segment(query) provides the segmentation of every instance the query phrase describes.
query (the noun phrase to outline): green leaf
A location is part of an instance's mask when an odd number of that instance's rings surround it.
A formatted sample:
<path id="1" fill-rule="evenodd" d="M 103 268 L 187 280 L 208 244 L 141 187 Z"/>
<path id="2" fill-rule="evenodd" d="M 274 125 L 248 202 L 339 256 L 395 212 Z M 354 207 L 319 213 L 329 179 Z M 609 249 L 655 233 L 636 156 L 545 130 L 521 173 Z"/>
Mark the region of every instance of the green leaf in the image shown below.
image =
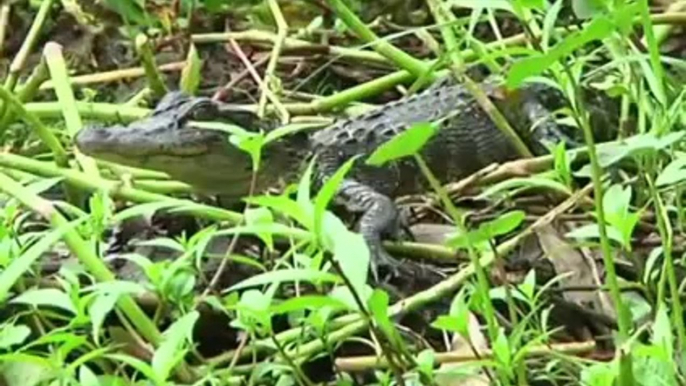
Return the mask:
<path id="1" fill-rule="evenodd" d="M 508 373 L 513 374 L 512 358 L 512 354 L 510 349 L 508 340 L 501 327 L 498 332 L 498 335 L 493 345 L 493 350 L 494 356 L 500 364 L 500 368 L 506 370 Z"/>
<path id="2" fill-rule="evenodd" d="M 253 171 L 257 172 L 261 165 L 261 160 L 262 150 L 265 142 L 265 138 L 264 134 L 245 131 L 241 133 L 235 132 L 229 136 L 229 142 L 250 155 L 253 166 Z"/>
<path id="3" fill-rule="evenodd" d="M 17 325 L 3 324 L 0 329 L 0 351 L 5 350 L 9 350 L 12 346 L 21 344 L 30 336 L 31 330 L 27 326 L 23 325 Z"/>
<path id="4" fill-rule="evenodd" d="M 499 216 L 493 220 L 485 223 L 480 226 L 489 238 L 493 238 L 493 237 L 506 234 L 517 228 L 525 219 L 526 215 L 524 211 L 518 210 L 511 211 Z"/>
<path id="5" fill-rule="evenodd" d="M 437 124 L 429 123 L 418 123 L 413 125 L 405 131 L 397 135 L 377 148 L 369 157 L 366 161 L 366 164 L 374 166 L 381 166 L 390 161 L 401 158 L 417 154 L 431 137 L 436 133 L 439 128 Z"/>
<path id="6" fill-rule="evenodd" d="M 271 313 L 278 314 L 287 313 L 304 310 L 314 310 L 326 307 L 328 307 L 334 310 L 344 310 L 349 309 L 346 303 L 329 296 L 313 295 L 303 295 L 305 296 L 293 297 L 279 304 L 271 307 Z"/>
<path id="7" fill-rule="evenodd" d="M 154 384 L 161 385 L 165 384 L 164 379 L 160 379 L 150 365 L 144 361 L 134 357 L 128 355 L 116 354 L 108 354 L 110 355 L 105 355 L 105 357 L 127 364 L 136 370 L 144 375 L 149 380 Z"/>
<path id="8" fill-rule="evenodd" d="M 566 232 L 566 237 L 581 239 L 600 239 L 598 224 L 588 224 L 577 228 L 567 233 Z M 624 245 L 624 238 L 623 233 L 613 226 L 608 225 L 606 228 L 608 237 L 621 245 Z"/>
<path id="9" fill-rule="evenodd" d="M 110 8 L 118 13 L 126 22 L 141 26 L 152 26 L 143 4 L 136 0 L 105 0 L 104 3 Z"/>
<path id="10" fill-rule="evenodd" d="M 602 12 L 605 8 L 603 0 L 572 0 L 572 8 L 576 16 L 580 19 L 588 19 Z"/>
<path id="11" fill-rule="evenodd" d="M 527 300 L 534 300 L 534 293 L 536 286 L 536 277 L 535 270 L 531 269 L 527 274 L 523 282 L 519 286 L 523 294 L 526 296 Z"/>
<path id="12" fill-rule="evenodd" d="M 563 4 L 563 0 L 557 0 L 548 10 L 546 13 L 543 24 L 543 34 L 541 43 L 544 48 L 547 49 L 549 45 L 550 40 L 555 30 L 555 23 L 558 17 Z"/>
<path id="13" fill-rule="evenodd" d="M 532 76 L 541 74 L 559 60 L 564 58 L 579 48 L 593 41 L 601 40 L 609 36 L 614 30 L 614 24 L 606 17 L 597 17 L 582 30 L 571 34 L 545 54 L 538 54 L 519 60 L 511 67 L 506 80 L 507 87 L 512 89 L 517 88 L 528 78 Z"/>
<path id="14" fill-rule="evenodd" d="M 346 161 L 331 177 L 327 178 L 322 187 L 317 194 L 314 204 L 314 231 L 319 237 L 321 230 L 321 222 L 327 207 L 336 194 L 343 180 L 356 161 L 360 157 L 356 156 Z"/>
<path id="15" fill-rule="evenodd" d="M 277 282 L 305 281 L 315 283 L 325 282 L 338 283 L 340 282 L 340 278 L 335 275 L 317 270 L 307 269 L 286 269 L 282 270 L 278 270 L 256 275 L 235 284 L 225 291 L 226 292 L 234 291 L 240 289 L 256 286 L 267 285 Z"/>
<path id="16" fill-rule="evenodd" d="M 55 369 L 53 363 L 41 357 L 15 352 L 5 356 L 0 356 L 0 363 L 2 363 L 2 374 L 3 380 L 7 386 L 38 386 L 48 384 L 50 380 L 54 380 L 57 376 L 58 369 Z"/>
<path id="17" fill-rule="evenodd" d="M 333 257 L 338 263 L 342 271 L 350 281 L 355 291 L 360 292 L 364 287 L 367 280 L 370 267 L 370 261 L 371 257 L 368 245 L 361 234 L 347 230 L 342 222 L 332 214 L 328 213 L 326 218 L 331 220 L 324 223 L 324 230 L 330 240 L 333 239 Z M 338 225 L 334 228 L 330 224 L 334 222 Z"/>
<path id="18" fill-rule="evenodd" d="M 104 295 L 97 296 L 93 302 L 89 307 L 88 313 L 92 320 L 92 333 L 94 341 L 98 346 L 100 343 L 100 336 L 99 338 L 100 329 L 106 317 L 114 308 L 118 299 L 118 295 L 108 294 L 102 294 Z"/>
<path id="19" fill-rule="evenodd" d="M 180 82 L 180 89 L 190 95 L 194 95 L 196 92 L 200 83 L 200 78 L 202 65 L 202 61 L 199 56 L 195 46 L 192 42 L 187 56 L 185 65 L 182 70 Z"/>
<path id="20" fill-rule="evenodd" d="M 395 347 L 399 347 L 402 343 L 399 333 L 394 324 L 391 320 L 388 313 L 388 308 L 389 298 L 387 293 L 376 288 L 368 301 L 368 304 L 372 317 L 378 326 L 384 333 L 388 339 Z"/>
<path id="21" fill-rule="evenodd" d="M 535 177 L 517 178 L 510 178 L 489 188 L 479 195 L 479 198 L 487 198 L 501 192 L 517 189 L 547 188 L 568 195 L 572 194 L 571 190 L 566 186 L 549 178 L 539 177 L 533 176 Z"/>
<path id="22" fill-rule="evenodd" d="M 79 386 L 101 386 L 101 384 L 94 372 L 86 365 L 80 365 L 79 368 Z"/>
<path id="23" fill-rule="evenodd" d="M 173 369 L 183 358 L 186 352 L 182 348 L 186 342 L 192 342 L 192 336 L 193 328 L 199 317 L 199 311 L 193 311 L 186 314 L 176 321 L 164 332 L 162 342 L 153 355 L 152 364 L 153 371 L 158 375 L 159 379 L 167 379 Z"/>
<path id="24" fill-rule="evenodd" d="M 14 286 L 21 276 L 29 270 L 33 263 L 37 261 L 46 251 L 66 233 L 73 230 L 77 226 L 89 218 L 84 216 L 67 224 L 63 227 L 53 230 L 42 237 L 39 241 L 34 244 L 19 257 L 13 260 L 9 266 L 5 270 L 0 273 L 0 303 L 8 297 L 10 289 Z"/>
<path id="25" fill-rule="evenodd" d="M 594 363 L 589 366 L 584 367 L 581 372 L 581 384 L 585 385 L 602 386 L 613 386 L 618 373 L 616 362 L 605 363 L 601 362 L 599 363 Z"/>
<path id="26" fill-rule="evenodd" d="M 77 310 L 68 294 L 55 288 L 48 288 L 44 289 L 33 289 L 25 292 L 11 300 L 10 303 L 15 304 L 27 304 L 35 307 L 46 306 L 55 307 L 70 312 L 75 315 L 79 314 Z"/>
<path id="27" fill-rule="evenodd" d="M 309 163 L 299 182 L 296 197 L 296 202 L 301 209 L 307 216 L 307 228 L 312 230 L 314 224 L 312 223 L 313 211 L 313 206 L 310 200 L 310 195 L 312 188 L 312 179 L 314 172 L 316 157 L 313 157 Z"/>
<path id="28" fill-rule="evenodd" d="M 311 227 L 311 223 L 307 214 L 295 201 L 284 195 L 276 196 L 266 196 L 256 196 L 244 198 L 244 201 L 250 204 L 270 208 L 289 217 L 299 223 L 300 225 L 309 229 Z"/>
<path id="29" fill-rule="evenodd" d="M 686 166 L 686 154 L 681 153 L 664 168 L 658 176 L 656 180 L 656 187 L 663 187 L 677 184 L 681 182 L 686 179 L 686 169 L 684 169 Z"/>
<path id="30" fill-rule="evenodd" d="M 564 142 L 558 143 L 553 150 L 555 171 L 557 175 L 560 179 L 566 186 L 571 188 L 573 182 L 572 177 L 571 164 L 571 160 L 568 155 L 566 151 Z"/>
<path id="31" fill-rule="evenodd" d="M 247 226 L 258 224 L 270 224 L 274 223 L 274 219 L 272 213 L 267 208 L 263 207 L 256 208 L 250 208 L 245 211 L 245 218 Z M 267 245 L 268 251 L 273 252 L 274 248 L 273 238 L 270 232 L 260 232 L 256 235 Z"/>
<path id="32" fill-rule="evenodd" d="M 546 8 L 547 2 L 546 0 L 518 0 L 521 6 L 531 9 L 542 11 Z"/>
<path id="33" fill-rule="evenodd" d="M 265 144 L 268 144 L 286 136 L 292 135 L 299 132 L 307 130 L 315 130 L 326 126 L 329 123 L 322 123 L 318 122 L 312 123 L 309 122 L 305 123 L 294 123 L 280 126 L 274 129 L 267 132 L 265 139 Z"/>
<path id="34" fill-rule="evenodd" d="M 605 193 L 603 199 L 604 210 L 607 222 L 615 226 L 620 225 L 628 213 L 632 195 L 632 191 L 630 186 L 624 188 L 619 184 L 613 184 Z"/>

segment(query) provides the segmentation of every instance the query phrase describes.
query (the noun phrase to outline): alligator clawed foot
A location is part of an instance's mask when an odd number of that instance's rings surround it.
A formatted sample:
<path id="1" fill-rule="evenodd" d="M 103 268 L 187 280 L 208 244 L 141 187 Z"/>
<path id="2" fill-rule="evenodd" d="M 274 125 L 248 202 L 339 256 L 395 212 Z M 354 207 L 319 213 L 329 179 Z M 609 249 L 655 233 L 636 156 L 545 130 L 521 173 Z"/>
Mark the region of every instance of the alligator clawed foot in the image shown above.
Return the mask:
<path id="1" fill-rule="evenodd" d="M 380 276 L 379 277 L 380 271 L 386 272 L 385 278 L 397 277 L 408 273 L 402 262 L 389 254 L 380 243 L 370 243 L 370 251 L 371 263 L 370 267 L 373 279 L 377 283 L 381 283 Z"/>

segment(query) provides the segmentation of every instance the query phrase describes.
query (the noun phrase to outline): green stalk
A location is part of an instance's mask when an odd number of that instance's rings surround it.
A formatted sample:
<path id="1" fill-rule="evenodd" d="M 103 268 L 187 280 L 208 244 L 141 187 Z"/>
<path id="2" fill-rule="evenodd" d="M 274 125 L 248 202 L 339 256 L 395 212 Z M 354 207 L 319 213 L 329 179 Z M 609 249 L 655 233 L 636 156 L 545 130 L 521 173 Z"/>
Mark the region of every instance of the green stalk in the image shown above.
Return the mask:
<path id="1" fill-rule="evenodd" d="M 668 215 L 666 209 L 651 177 L 646 174 L 646 179 L 655 207 L 655 211 L 658 227 L 662 242 L 664 259 L 664 269 L 672 299 L 672 305 L 673 309 L 671 313 L 673 326 L 677 331 L 677 351 L 678 355 L 683 352 L 686 339 L 686 335 L 683 317 L 683 308 L 680 299 L 680 294 L 678 281 L 676 276 L 674 260 L 672 255 L 673 241 L 673 231 L 671 225 L 668 220 Z M 665 298 L 661 295 L 658 299 L 658 304 L 662 305 L 666 304 Z M 665 293 L 660 288 L 658 293 Z"/>
<path id="2" fill-rule="evenodd" d="M 136 50 L 142 63 L 148 82 L 149 86 L 153 91 L 157 97 L 161 97 L 168 91 L 164 82 L 164 78 L 160 71 L 158 70 L 152 49 L 150 46 L 147 36 L 141 33 L 136 37 L 135 44 Z"/>
<path id="3" fill-rule="evenodd" d="M 68 131 L 73 139 L 83 126 L 81 118 L 75 105 L 76 101 L 69 83 L 69 77 L 61 48 L 57 43 L 48 42 L 44 49 L 44 55 L 50 72 L 54 87 Z M 94 178 L 99 178 L 98 168 L 92 159 L 81 154 L 78 149 L 74 149 L 75 157 L 77 161 L 88 175 Z"/>
<path id="4" fill-rule="evenodd" d="M 75 106 L 80 115 L 87 118 L 104 120 L 107 119 L 115 119 L 130 122 L 144 117 L 150 113 L 152 109 L 126 106 L 108 103 L 89 102 L 77 101 Z M 25 110 L 36 117 L 41 118 L 58 118 L 62 115 L 60 102 L 31 102 L 24 105 Z"/>
<path id="5" fill-rule="evenodd" d="M 18 91 L 16 96 L 19 101 L 23 103 L 33 99 L 41 84 L 45 81 L 49 79 L 49 74 L 46 61 L 44 57 L 41 57 L 39 64 L 34 69 L 32 73 L 28 79 Z M 15 115 L 11 109 L 6 109 L 4 114 L 0 120 L 0 138 L 3 136 L 6 129 L 15 117 Z"/>
<path id="6" fill-rule="evenodd" d="M 9 90 L 13 90 L 18 80 L 19 73 L 23 68 L 31 52 L 34 48 L 38 41 L 40 31 L 46 21 L 53 3 L 53 0 L 43 0 L 34 20 L 20 49 L 14 58 L 9 68 L 9 73 L 5 81 L 4 87 Z M 4 110 L 0 111 L 0 115 L 4 115 Z"/>
<path id="7" fill-rule="evenodd" d="M 14 111 L 28 126 L 32 127 L 38 136 L 52 152 L 57 165 L 64 167 L 68 167 L 68 154 L 54 134 L 42 123 L 38 117 L 26 110 L 23 104 L 10 92 L 5 88 L 0 86 L 0 97 L 6 106 L 10 106 Z"/>
<path id="8" fill-rule="evenodd" d="M 385 40 L 378 38 L 371 29 L 364 24 L 341 0 L 327 0 L 327 2 L 342 21 L 359 37 L 363 40 L 369 43 L 373 43 L 374 50 L 390 60 L 400 67 L 406 70 L 416 77 L 424 75 L 430 68 L 429 64 L 415 58 L 394 46 Z"/>
<path id="9" fill-rule="evenodd" d="M 0 153 L 0 166 L 13 169 L 17 169 L 46 177 L 62 177 L 69 183 L 79 188 L 93 192 L 104 191 L 115 197 L 141 203 L 146 203 L 172 200 L 190 213 L 198 215 L 208 219 L 220 221 L 228 221 L 235 224 L 243 220 L 243 216 L 239 213 L 207 205 L 199 204 L 189 200 L 178 199 L 159 194 L 152 193 L 130 187 L 118 182 L 101 179 L 96 180 L 77 170 L 69 168 L 58 168 L 47 162 L 43 162 L 9 153 Z M 300 231 L 300 239 L 306 239 L 308 232 Z"/>

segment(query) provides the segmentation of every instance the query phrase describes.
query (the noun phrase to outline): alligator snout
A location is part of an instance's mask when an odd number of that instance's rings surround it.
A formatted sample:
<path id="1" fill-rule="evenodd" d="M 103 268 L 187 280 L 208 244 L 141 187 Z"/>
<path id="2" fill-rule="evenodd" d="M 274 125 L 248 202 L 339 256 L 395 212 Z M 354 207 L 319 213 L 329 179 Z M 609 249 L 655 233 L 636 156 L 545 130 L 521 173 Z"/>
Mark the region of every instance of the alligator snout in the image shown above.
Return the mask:
<path id="1" fill-rule="evenodd" d="M 111 131 L 105 128 L 97 127 L 86 127 L 78 132 L 74 140 L 76 145 L 84 154 L 88 154 L 99 149 L 101 149 L 111 143 L 112 135 Z"/>

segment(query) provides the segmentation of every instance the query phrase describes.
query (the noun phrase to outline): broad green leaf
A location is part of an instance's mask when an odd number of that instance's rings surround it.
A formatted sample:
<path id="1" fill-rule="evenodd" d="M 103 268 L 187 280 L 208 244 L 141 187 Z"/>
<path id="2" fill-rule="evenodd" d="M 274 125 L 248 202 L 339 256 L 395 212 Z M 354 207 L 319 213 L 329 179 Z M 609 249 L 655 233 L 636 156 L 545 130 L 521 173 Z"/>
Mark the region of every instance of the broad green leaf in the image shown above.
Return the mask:
<path id="1" fill-rule="evenodd" d="M 164 332 L 162 342 L 153 355 L 152 364 L 153 369 L 160 379 L 167 379 L 176 365 L 182 360 L 186 350 L 182 348 L 188 342 L 192 342 L 192 338 L 193 329 L 199 317 L 199 311 L 193 311 L 184 315 L 176 321 Z"/>
<path id="2" fill-rule="evenodd" d="M 313 212 L 313 206 L 310 201 L 311 197 L 310 194 L 312 190 L 312 181 L 314 174 L 316 159 L 314 156 L 309 163 L 298 184 L 296 199 L 297 204 L 306 215 L 307 219 L 308 229 L 312 230 L 313 224 L 312 222 L 314 213 Z"/>
<path id="3" fill-rule="evenodd" d="M 493 349 L 494 357 L 497 359 L 501 366 L 501 368 L 507 370 L 508 373 L 513 374 L 512 363 L 512 355 L 507 337 L 504 333 L 502 328 L 498 330 L 498 335 L 493 345 Z"/>
<path id="4" fill-rule="evenodd" d="M 5 356 L 0 356 L 0 363 L 2 363 L 2 374 L 3 380 L 7 386 L 37 386 L 47 384 L 56 377 L 59 369 L 55 369 L 49 361 L 40 357 L 15 352 Z"/>
<path id="5" fill-rule="evenodd" d="M 531 269 L 527 274 L 523 282 L 518 286 L 521 290 L 523 294 L 527 297 L 528 300 L 533 300 L 536 286 L 536 275 L 535 270 Z"/>
<path id="6" fill-rule="evenodd" d="M 282 270 L 278 270 L 256 275 L 251 277 L 236 284 L 227 289 L 225 292 L 234 291 L 240 289 L 256 286 L 268 285 L 274 282 L 282 282 L 305 281 L 315 283 L 325 282 L 338 283 L 340 282 L 340 278 L 335 275 L 317 270 L 307 269 L 286 269 Z"/>
<path id="7" fill-rule="evenodd" d="M 80 366 L 78 372 L 79 384 L 81 386 L 101 386 L 101 384 L 94 372 L 85 364 Z"/>
<path id="8" fill-rule="evenodd" d="M 45 289 L 35 289 L 29 290 L 21 294 L 10 301 L 13 304 L 25 304 L 40 308 L 42 306 L 56 307 L 76 315 L 79 314 L 77 310 L 68 294 L 55 288 L 47 288 Z"/>
<path id="9" fill-rule="evenodd" d="M 92 320 L 92 334 L 94 341 L 97 345 L 100 345 L 100 330 L 106 317 L 114 308 L 118 299 L 118 295 L 108 294 L 104 294 L 96 297 L 92 304 L 89 307 L 88 313 Z"/>
<path id="10" fill-rule="evenodd" d="M 681 182 L 686 179 L 686 154 L 682 153 L 669 163 L 661 172 L 656 179 L 656 187 L 663 187 L 677 184 Z"/>
<path id="11" fill-rule="evenodd" d="M 343 310 L 348 309 L 348 305 L 330 296 L 312 295 L 303 295 L 305 296 L 294 297 L 290 298 L 275 306 L 271 306 L 271 312 L 275 314 L 289 313 L 291 312 L 305 310 L 314 310 L 326 307 L 328 307 L 334 310 Z"/>
<path id="12" fill-rule="evenodd" d="M 618 184 L 614 184 L 608 188 L 603 197 L 603 205 L 607 221 L 615 226 L 621 223 L 624 218 L 628 215 L 632 194 L 631 186 L 627 186 L 624 188 Z"/>
<path id="13" fill-rule="evenodd" d="M 433 328 L 445 330 L 449 332 L 453 332 L 460 333 L 458 328 L 459 324 L 459 317 L 450 315 L 440 315 L 431 325 Z"/>
<path id="14" fill-rule="evenodd" d="M 522 59 L 514 63 L 508 74 L 506 82 L 508 88 L 514 89 L 518 87 L 528 78 L 532 76 L 541 74 L 559 60 L 564 58 L 577 49 L 593 41 L 605 39 L 614 31 L 614 24 L 607 18 L 603 16 L 595 19 L 582 30 L 571 34 L 545 54 L 534 55 L 530 57 Z"/>
<path id="15" fill-rule="evenodd" d="M 350 287 L 341 285 L 335 287 L 329 292 L 329 296 L 347 305 L 348 309 L 358 311 L 360 311 L 357 303 L 351 291 Z M 373 293 L 374 289 L 367 285 L 365 285 L 362 291 L 357 291 L 357 294 L 362 301 L 363 302 L 367 302 L 368 299 L 370 299 Z"/>
<path id="16" fill-rule="evenodd" d="M 366 161 L 366 164 L 374 166 L 382 166 L 388 162 L 401 158 L 417 154 L 431 137 L 438 131 L 438 125 L 431 123 L 418 123 L 413 125 L 405 131 L 397 135 L 377 148 L 369 157 Z"/>
<path id="17" fill-rule="evenodd" d="M 274 219 L 272 213 L 267 208 L 263 207 L 259 207 L 257 208 L 248 208 L 245 212 L 245 216 L 246 224 L 249 226 L 257 224 L 270 224 L 274 223 Z M 257 233 L 257 236 L 266 244 L 269 251 L 272 252 L 274 248 L 273 238 L 271 233 L 266 232 L 264 233 Z"/>
<path id="18" fill-rule="evenodd" d="M 146 11 L 143 4 L 136 0 L 104 0 L 104 3 L 110 8 L 115 11 L 128 23 L 140 26 L 153 26 Z"/>
<path id="19" fill-rule="evenodd" d="M 566 233 L 566 237 L 581 239 L 599 239 L 600 235 L 599 234 L 598 224 L 587 224 L 571 231 Z M 622 234 L 619 230 L 612 226 L 608 225 L 606 228 L 608 237 L 613 240 L 622 245 L 624 245 L 624 238 Z"/>
<path id="20" fill-rule="evenodd" d="M 600 13 L 605 9 L 604 5 L 605 1 L 603 0 L 572 0 L 572 8 L 576 16 L 580 19 L 588 19 Z"/>
<path id="21" fill-rule="evenodd" d="M 284 195 L 272 196 L 265 195 L 263 196 L 256 196 L 243 198 L 245 202 L 254 205 L 270 208 L 291 218 L 300 224 L 300 225 L 309 229 L 311 223 L 308 214 L 297 203 L 297 202 Z"/>
<path id="22" fill-rule="evenodd" d="M 235 133 L 229 136 L 229 142 L 250 155 L 252 162 L 254 172 L 260 171 L 262 150 L 265 142 L 265 138 L 264 134 L 244 131 L 243 133 L 239 134 Z"/>
<path id="23" fill-rule="evenodd" d="M 199 56 L 195 46 L 192 42 L 186 59 L 186 62 L 182 70 L 180 82 L 180 89 L 188 94 L 193 95 L 195 94 L 200 83 L 201 70 L 202 66 L 202 61 Z"/>
<path id="24" fill-rule="evenodd" d="M 121 362 L 130 366 L 141 373 L 147 378 L 154 384 L 163 385 L 165 380 L 158 377 L 156 373 L 148 363 L 132 356 L 120 354 L 109 354 L 104 356 L 115 361 Z"/>
<path id="25" fill-rule="evenodd" d="M 518 0 L 521 5 L 521 6 L 525 7 L 529 9 L 533 9 L 541 11 L 544 10 L 547 4 L 547 0 Z"/>
<path id="26" fill-rule="evenodd" d="M 399 333 L 389 316 L 388 309 L 389 298 L 387 293 L 379 289 L 375 289 L 368 301 L 369 310 L 378 327 L 383 331 L 387 338 L 395 347 L 399 347 L 402 343 Z"/>
<path id="27" fill-rule="evenodd" d="M 323 217 L 326 209 L 331 201 L 337 193 L 343 180 L 359 157 L 356 156 L 349 159 L 330 177 L 325 181 L 322 187 L 317 194 L 314 204 L 315 213 L 314 214 L 314 228 L 315 234 L 320 235 Z"/>
<path id="28" fill-rule="evenodd" d="M 571 165 L 571 160 L 566 151 L 564 142 L 560 142 L 553 150 L 555 171 L 557 175 L 560 179 L 566 186 L 571 188 L 573 182 L 572 178 Z"/>
<path id="29" fill-rule="evenodd" d="M 250 333 L 255 333 L 259 335 L 270 334 L 272 330 L 271 319 L 271 314 L 268 309 L 272 303 L 272 297 L 269 295 L 258 290 L 251 289 L 242 293 L 239 302 L 232 307 L 227 307 L 227 309 L 236 309 L 238 317 L 230 323 L 232 327 L 248 331 Z M 280 283 L 280 281 L 272 284 L 272 285 Z"/>
<path id="30" fill-rule="evenodd" d="M 495 219 L 482 224 L 480 227 L 487 233 L 488 237 L 493 237 L 506 234 L 517 228 L 524 220 L 526 215 L 524 211 L 516 210 L 502 214 Z"/>
<path id="31" fill-rule="evenodd" d="M 332 213 L 327 211 L 324 216 L 323 228 L 323 242 L 327 247 L 333 253 L 333 257 L 338 263 L 345 276 L 349 279 L 355 291 L 361 291 L 367 281 L 370 264 L 370 251 L 368 246 L 362 235 L 358 233 L 349 231 L 341 220 Z"/>
<path id="32" fill-rule="evenodd" d="M 585 367 L 581 371 L 581 381 L 583 385 L 604 386 L 613 386 L 618 373 L 616 362 L 613 361 L 609 363 L 601 362 L 597 362 Z"/>
<path id="33" fill-rule="evenodd" d="M 417 355 L 416 359 L 418 366 L 418 371 L 424 374 L 431 379 L 433 378 L 433 370 L 435 362 L 435 351 L 431 349 L 424 349 Z"/>
<path id="34" fill-rule="evenodd" d="M 3 324 L 0 329 L 0 351 L 9 350 L 13 346 L 21 344 L 30 336 L 31 330 L 27 326 L 23 325 L 19 325 Z"/>

